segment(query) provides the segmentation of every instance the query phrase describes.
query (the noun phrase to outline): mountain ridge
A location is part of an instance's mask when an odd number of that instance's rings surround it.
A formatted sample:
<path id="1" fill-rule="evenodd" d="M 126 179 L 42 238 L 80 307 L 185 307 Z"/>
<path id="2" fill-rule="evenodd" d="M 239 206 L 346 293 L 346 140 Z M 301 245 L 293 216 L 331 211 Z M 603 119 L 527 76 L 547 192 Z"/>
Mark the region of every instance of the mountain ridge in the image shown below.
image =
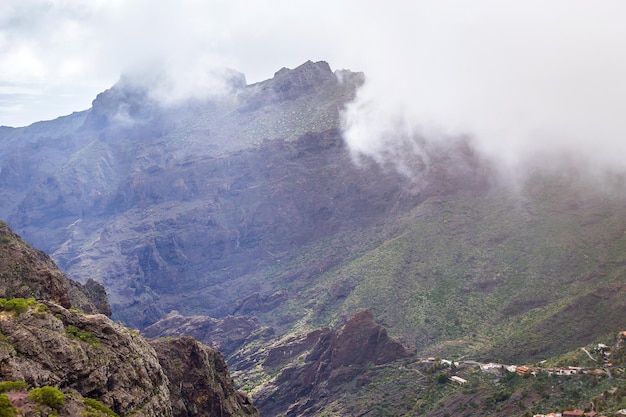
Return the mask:
<path id="1" fill-rule="evenodd" d="M 247 392 L 287 389 L 298 369 L 266 359 L 284 344 L 303 339 L 308 350 L 327 332 L 339 332 L 358 311 L 369 310 L 389 336 L 417 355 L 529 362 L 566 352 L 625 326 L 623 288 L 626 219 L 623 183 L 618 175 L 602 188 L 582 174 L 574 161 L 537 161 L 514 188 L 500 179 L 494 165 L 477 151 L 470 136 L 441 141 L 412 137 L 422 154 L 407 153 L 405 171 L 364 157 L 357 165 L 341 131 L 341 111 L 365 81 L 363 73 L 332 71 L 326 62 L 308 62 L 297 68 L 278 70 L 273 79 L 246 86 L 237 76 L 227 95 L 164 106 L 146 90 L 129 88 L 127 79 L 103 93 L 93 102 L 96 109 L 27 129 L 1 131 L 0 211 L 19 232 L 53 255 L 67 273 L 83 282 L 90 278 L 100 281 L 110 293 L 113 317 L 155 336 L 181 336 L 189 333 L 221 349 Z M 346 383 L 373 396 L 368 380 L 389 386 L 415 371 L 368 363 L 362 373 Z M 356 397 L 338 388 L 347 413 Z M 350 376 L 350 367 L 339 364 L 332 372 Z M 425 395 L 417 382 L 407 384 Z M 279 373 L 281 386 L 272 386 Z"/>

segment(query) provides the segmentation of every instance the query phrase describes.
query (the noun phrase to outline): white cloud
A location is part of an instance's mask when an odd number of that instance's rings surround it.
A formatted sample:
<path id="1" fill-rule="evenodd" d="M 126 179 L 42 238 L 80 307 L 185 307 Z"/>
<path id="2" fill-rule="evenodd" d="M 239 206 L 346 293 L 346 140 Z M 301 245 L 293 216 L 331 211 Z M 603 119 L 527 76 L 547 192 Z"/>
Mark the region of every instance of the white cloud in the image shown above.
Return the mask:
<path id="1" fill-rule="evenodd" d="M 556 154 L 563 149 L 582 151 L 597 161 L 615 168 L 626 168 L 626 162 L 621 156 L 626 150 L 626 120 L 621 115 L 621 109 L 626 108 L 626 57 L 619 52 L 626 49 L 626 27 L 620 18 L 626 10 L 626 3 L 614 1 L 588 2 L 579 1 L 523 2 L 482 1 L 478 2 L 448 1 L 421 1 L 412 3 L 388 16 L 369 16 L 372 23 L 389 16 L 396 30 L 385 33 L 373 56 L 377 62 L 367 62 L 368 81 L 358 100 L 347 112 L 347 139 L 358 152 L 379 156 L 384 148 L 389 154 L 389 137 L 408 137 L 417 132 L 459 134 L 471 134 L 482 151 L 510 166 L 520 165 L 537 152 Z M 403 124 L 393 123 L 400 118 Z"/>
<path id="2" fill-rule="evenodd" d="M 376 1 L 372 0 L 332 2 L 325 0 L 214 0 L 210 1 L 120 0 L 4 0 L 0 7 L 0 84 L 28 88 L 29 94 L 4 94 L 0 124 L 21 125 L 87 108 L 96 94 L 116 83 L 121 73 L 156 64 L 165 66 L 166 82 L 162 93 L 173 99 L 219 89 L 213 74 L 224 65 L 244 73 L 250 83 L 266 79 L 283 66 L 292 68 L 308 60 L 327 60 L 333 68 L 365 71 L 368 80 L 357 101 L 346 113 L 347 138 L 355 150 L 386 159 L 406 154 L 407 147 L 416 148 L 409 136 L 421 133 L 432 139 L 451 134 L 468 133 L 483 151 L 515 166 L 535 152 L 559 153 L 561 148 L 575 149 L 613 167 L 623 167 L 626 148 L 626 122 L 621 113 L 626 106 L 626 26 L 622 21 L 626 6 L 621 0 L 562 0 L 540 1 L 458 0 Z"/>

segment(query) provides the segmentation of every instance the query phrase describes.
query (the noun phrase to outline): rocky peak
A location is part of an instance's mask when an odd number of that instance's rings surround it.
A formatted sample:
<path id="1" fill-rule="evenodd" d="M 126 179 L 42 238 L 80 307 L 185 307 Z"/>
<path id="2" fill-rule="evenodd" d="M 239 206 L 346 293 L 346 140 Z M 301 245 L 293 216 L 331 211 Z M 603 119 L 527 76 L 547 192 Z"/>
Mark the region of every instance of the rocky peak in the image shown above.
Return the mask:
<path id="1" fill-rule="evenodd" d="M 308 61 L 292 70 L 284 68 L 275 73 L 273 80 L 273 87 L 282 100 L 292 100 L 304 94 L 310 93 L 316 89 L 329 83 L 338 83 L 337 78 L 331 69 L 328 63 L 324 61 L 314 62 Z"/>
<path id="2" fill-rule="evenodd" d="M 363 310 L 358 312 L 350 319 L 336 336 L 331 345 L 331 353 L 330 364 L 331 368 L 337 368 L 342 366 L 361 365 L 370 362 L 377 364 L 384 364 L 407 355 L 406 349 L 398 342 L 389 337 L 385 328 L 375 323 L 373 313 L 369 310 Z"/>
<path id="3" fill-rule="evenodd" d="M 203 88 L 190 89 L 185 85 L 186 81 L 179 79 L 180 75 L 172 72 L 166 68 L 157 66 L 139 72 L 123 74 L 118 82 L 111 88 L 97 95 L 96 99 L 92 102 L 92 109 L 82 129 L 100 130 L 106 128 L 128 128 L 138 123 L 159 123 L 160 119 L 166 117 L 176 106 L 200 105 L 223 96 L 232 94 L 246 86 L 245 75 L 232 69 L 221 67 L 207 69 L 204 75 L 207 86 Z"/>
<path id="4" fill-rule="evenodd" d="M 410 354 L 402 344 L 388 337 L 386 329 L 375 322 L 371 311 L 364 310 L 355 313 L 339 331 L 327 329 L 316 330 L 300 337 L 292 337 L 276 344 L 269 350 L 262 366 L 281 370 L 274 379 L 264 386 L 254 395 L 255 402 L 264 414 L 273 415 L 284 413 L 288 416 L 315 415 L 323 404 L 333 401 L 332 395 L 338 393 L 361 375 L 368 364 L 381 365 L 406 357 Z"/>

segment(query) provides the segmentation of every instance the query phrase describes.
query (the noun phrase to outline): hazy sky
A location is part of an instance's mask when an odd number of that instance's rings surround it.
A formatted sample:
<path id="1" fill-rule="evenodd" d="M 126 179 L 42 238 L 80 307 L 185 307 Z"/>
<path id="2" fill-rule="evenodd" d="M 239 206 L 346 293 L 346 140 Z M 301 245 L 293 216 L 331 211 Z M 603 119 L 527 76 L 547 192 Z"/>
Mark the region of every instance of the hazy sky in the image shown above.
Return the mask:
<path id="1" fill-rule="evenodd" d="M 157 64 L 165 66 L 178 94 L 212 88 L 211 75 L 214 68 L 224 65 L 245 73 L 249 83 L 271 78 L 280 67 L 292 68 L 308 60 L 327 60 L 333 69 L 345 68 L 365 72 L 368 80 L 357 101 L 346 113 L 346 137 L 355 150 L 375 155 L 392 146 L 398 138 L 420 132 L 433 136 L 468 132 L 487 153 L 496 154 L 515 164 L 520 154 L 558 151 L 564 146 L 592 153 L 605 163 L 621 166 L 626 152 L 626 35 L 626 2 L 619 0 L 518 0 L 357 1 L 295 0 L 3 0 L 0 4 L 0 125 L 21 126 L 88 108 L 95 95 L 114 84 L 122 72 L 137 71 Z"/>

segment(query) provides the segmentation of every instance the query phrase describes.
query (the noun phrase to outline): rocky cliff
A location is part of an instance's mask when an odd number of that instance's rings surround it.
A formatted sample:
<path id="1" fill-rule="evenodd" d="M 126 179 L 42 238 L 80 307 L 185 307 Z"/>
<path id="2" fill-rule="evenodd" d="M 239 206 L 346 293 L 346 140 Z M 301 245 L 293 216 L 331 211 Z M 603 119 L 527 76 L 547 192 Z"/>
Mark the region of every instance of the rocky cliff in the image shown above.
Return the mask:
<path id="1" fill-rule="evenodd" d="M 409 356 L 409 352 L 402 344 L 388 336 L 385 328 L 374 322 L 373 314 L 368 309 L 356 313 L 339 330 L 323 329 L 287 338 L 276 343 L 263 354 L 255 356 L 240 355 L 233 357 L 232 361 L 243 369 L 251 367 L 256 362 L 277 375 L 259 387 L 254 395 L 255 401 L 263 411 L 264 415 L 308 416 L 318 415 L 324 406 L 335 401 L 364 374 L 365 369 L 379 365 L 384 365 Z"/>
<path id="2" fill-rule="evenodd" d="M 104 287 L 93 279 L 88 279 L 84 285 L 68 279 L 56 266 L 52 260 L 47 254 L 24 243 L 19 236 L 12 231 L 5 222 L 0 221 L 0 267 L 2 282 L 0 289 L 0 298 L 34 298 L 51 300 L 66 308 L 74 307 L 79 308 L 88 313 L 100 313 L 110 316 L 111 310 Z"/>
<path id="3" fill-rule="evenodd" d="M 170 395 L 172 399 L 172 415 L 176 417 L 197 416 L 235 416 L 256 415 L 257 411 L 246 395 L 235 390 L 233 382 L 229 375 L 226 363 L 220 352 L 199 343 L 191 337 L 180 337 L 182 338 L 158 339 L 150 341 L 151 346 L 155 349 L 161 365 L 169 380 Z"/>
<path id="4" fill-rule="evenodd" d="M 61 273 L 45 254 L 30 247 L 3 224 L 0 233 L 0 291 L 5 297 L 0 300 L 0 379 L 4 381 L 24 381 L 17 391 L 24 391 L 40 387 L 52 387 L 67 400 L 63 405 L 56 404 L 58 416 L 78 415 L 82 412 L 96 412 L 92 408 L 98 404 L 120 415 L 163 416 L 214 416 L 257 415 L 256 410 L 245 395 L 236 392 L 222 356 L 210 347 L 202 345 L 191 338 L 160 340 L 149 342 L 138 333 L 110 320 L 107 316 L 94 311 L 87 313 L 80 308 L 98 309 L 88 300 L 95 300 L 106 307 L 106 296 L 88 287 L 102 288 L 91 283 L 87 288 L 72 282 Z M 33 409 L 49 406 L 38 404 L 35 397 L 15 392 L 10 397 L 21 413 L 29 416 Z M 188 386 L 198 387 L 190 390 Z"/>

